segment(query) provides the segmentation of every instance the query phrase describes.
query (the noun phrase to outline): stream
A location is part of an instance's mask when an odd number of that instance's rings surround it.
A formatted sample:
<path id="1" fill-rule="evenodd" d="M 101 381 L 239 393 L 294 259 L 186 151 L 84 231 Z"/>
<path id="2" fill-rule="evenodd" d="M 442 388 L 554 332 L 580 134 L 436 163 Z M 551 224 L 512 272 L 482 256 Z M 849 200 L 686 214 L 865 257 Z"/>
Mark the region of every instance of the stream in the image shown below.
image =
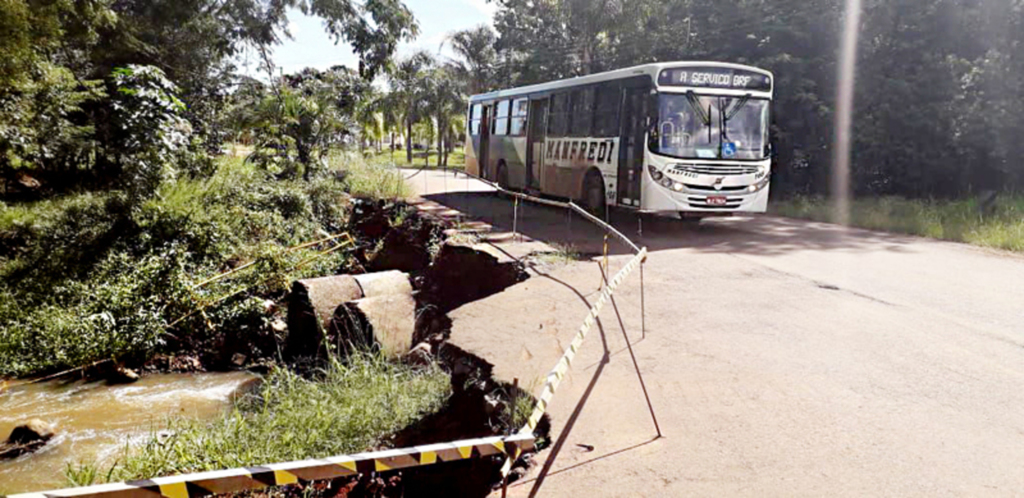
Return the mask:
<path id="1" fill-rule="evenodd" d="M 167 418 L 179 416 L 204 419 L 211 419 L 222 414 L 230 407 L 233 394 L 251 385 L 257 377 L 245 372 L 177 374 L 149 374 L 133 384 L 110 385 L 103 381 L 53 381 L 27 385 L 15 385 L 0 394 L 0 439 L 6 439 L 15 426 L 34 418 L 56 425 L 57 435 L 39 451 L 10 460 L 0 460 L 0 495 L 67 487 L 64 470 L 68 462 L 86 461 L 111 463 L 128 442 L 140 442 L 166 426 Z"/>

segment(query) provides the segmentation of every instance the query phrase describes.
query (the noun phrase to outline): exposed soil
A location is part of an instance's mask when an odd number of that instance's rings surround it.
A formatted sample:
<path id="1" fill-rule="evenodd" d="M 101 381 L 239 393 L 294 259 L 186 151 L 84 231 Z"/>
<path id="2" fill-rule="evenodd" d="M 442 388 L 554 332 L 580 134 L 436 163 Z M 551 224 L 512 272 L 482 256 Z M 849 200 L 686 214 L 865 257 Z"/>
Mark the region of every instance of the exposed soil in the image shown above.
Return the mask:
<path id="1" fill-rule="evenodd" d="M 391 446 L 404 447 L 513 433 L 518 428 L 511 415 L 515 400 L 531 394 L 492 378 L 492 364 L 447 342 L 453 322 L 446 313 L 467 303 L 489 296 L 525 279 L 527 275 L 517 263 L 500 262 L 492 254 L 469 247 L 440 241 L 443 223 L 425 217 L 408 206 L 367 202 L 353 210 L 353 233 L 361 241 L 356 256 L 368 271 L 399 270 L 409 273 L 415 289 L 416 310 L 412 352 L 405 359 L 412 364 L 434 361 L 450 375 L 453 394 L 443 408 L 394 435 Z M 491 457 L 428 466 L 381 474 L 307 485 L 305 492 L 325 497 L 450 496 L 487 496 L 500 482 L 501 457 Z M 328 331 L 327 342 L 336 341 L 340 329 L 362 330 L 364 342 L 372 338 L 372 325 L 358 309 L 350 304 L 341 304 L 336 310 Z M 545 417 L 537 430 L 541 438 L 546 439 L 550 424 Z M 512 479 L 521 474 L 529 458 L 521 458 Z M 403 222 L 390 229 L 388 223 L 400 212 Z"/>

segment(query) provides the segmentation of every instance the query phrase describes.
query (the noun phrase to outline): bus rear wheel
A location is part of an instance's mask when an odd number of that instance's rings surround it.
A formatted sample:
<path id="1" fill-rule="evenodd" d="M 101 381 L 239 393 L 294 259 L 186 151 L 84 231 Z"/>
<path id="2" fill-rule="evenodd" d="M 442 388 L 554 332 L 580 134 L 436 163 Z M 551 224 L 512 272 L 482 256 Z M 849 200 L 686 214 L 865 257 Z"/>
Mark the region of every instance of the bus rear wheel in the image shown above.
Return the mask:
<path id="1" fill-rule="evenodd" d="M 591 172 L 585 179 L 584 186 L 584 199 L 585 207 L 594 215 L 602 218 L 605 216 L 606 206 L 603 178 L 595 172 Z"/>

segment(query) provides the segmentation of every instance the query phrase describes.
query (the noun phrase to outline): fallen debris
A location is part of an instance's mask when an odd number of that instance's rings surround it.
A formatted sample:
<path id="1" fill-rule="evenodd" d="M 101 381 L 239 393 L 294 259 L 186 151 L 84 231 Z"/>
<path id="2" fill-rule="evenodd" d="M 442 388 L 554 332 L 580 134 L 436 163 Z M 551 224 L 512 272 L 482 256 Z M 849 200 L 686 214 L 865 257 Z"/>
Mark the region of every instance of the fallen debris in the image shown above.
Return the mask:
<path id="1" fill-rule="evenodd" d="M 328 325 L 328 342 L 338 351 L 348 353 L 353 347 L 378 348 L 389 358 L 397 359 L 404 355 L 412 346 L 415 326 L 415 301 L 410 294 L 397 293 L 366 298 L 339 305 Z"/>
<path id="2" fill-rule="evenodd" d="M 285 348 L 286 358 L 310 357 L 316 355 L 324 339 L 322 332 L 326 324 L 331 318 L 339 305 L 363 297 L 362 289 L 356 280 L 349 274 L 302 280 L 293 283 L 289 298 L 287 319 L 288 333 Z"/>
<path id="3" fill-rule="evenodd" d="M 36 451 L 42 447 L 57 434 L 55 426 L 39 419 L 32 419 L 14 428 L 6 441 L 0 444 L 0 459 L 15 458 L 22 455 Z"/>
<path id="4" fill-rule="evenodd" d="M 108 376 L 107 381 L 112 384 L 119 384 L 132 383 L 138 381 L 140 378 L 139 374 L 132 370 L 122 365 L 118 364 L 112 368 Z"/>

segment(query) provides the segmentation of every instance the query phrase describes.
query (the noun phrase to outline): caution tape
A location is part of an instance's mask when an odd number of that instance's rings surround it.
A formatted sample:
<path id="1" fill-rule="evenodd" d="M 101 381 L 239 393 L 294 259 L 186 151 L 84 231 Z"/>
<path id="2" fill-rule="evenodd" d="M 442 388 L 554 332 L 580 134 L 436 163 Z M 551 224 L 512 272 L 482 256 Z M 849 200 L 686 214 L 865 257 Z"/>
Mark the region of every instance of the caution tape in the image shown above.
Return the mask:
<path id="1" fill-rule="evenodd" d="M 541 198 L 509 190 L 496 183 L 464 171 L 454 170 L 455 175 L 460 173 L 490 186 L 499 192 L 517 199 L 521 199 L 538 204 L 569 209 L 576 212 L 589 221 L 599 226 L 631 248 L 636 254 L 604 287 L 598 299 L 590 309 L 573 340 L 551 372 L 547 376 L 543 390 L 527 422 L 519 431 L 520 435 L 532 435 L 545 412 L 558 386 L 570 367 L 572 361 L 595 322 L 601 310 L 616 288 L 635 268 L 646 261 L 647 249 L 638 247 L 635 243 L 612 226 L 571 201 L 564 202 Z M 503 462 L 501 470 L 502 478 L 507 480 L 514 462 L 519 456 L 512 456 Z M 607 235 L 604 244 L 604 268 L 607 269 Z"/>
<path id="2" fill-rule="evenodd" d="M 602 308 L 614 292 L 618 285 L 639 265 L 646 259 L 647 251 L 646 246 L 624 266 L 604 287 L 595 303 L 593 304 L 572 341 L 555 366 L 547 376 L 544 386 L 536 405 L 527 422 L 519 433 L 523 435 L 531 435 L 544 414 L 560 383 L 568 371 L 575 356 L 596 320 Z"/>
<path id="3" fill-rule="evenodd" d="M 156 478 L 144 480 L 12 495 L 5 498 L 75 498 L 88 497 L 117 498 L 194 498 L 318 480 L 323 480 L 430 465 L 441 462 L 449 462 L 501 455 L 516 459 L 524 452 L 535 448 L 534 435 L 521 433 L 513 436 L 498 436 L 333 457 L 234 469 Z"/>

